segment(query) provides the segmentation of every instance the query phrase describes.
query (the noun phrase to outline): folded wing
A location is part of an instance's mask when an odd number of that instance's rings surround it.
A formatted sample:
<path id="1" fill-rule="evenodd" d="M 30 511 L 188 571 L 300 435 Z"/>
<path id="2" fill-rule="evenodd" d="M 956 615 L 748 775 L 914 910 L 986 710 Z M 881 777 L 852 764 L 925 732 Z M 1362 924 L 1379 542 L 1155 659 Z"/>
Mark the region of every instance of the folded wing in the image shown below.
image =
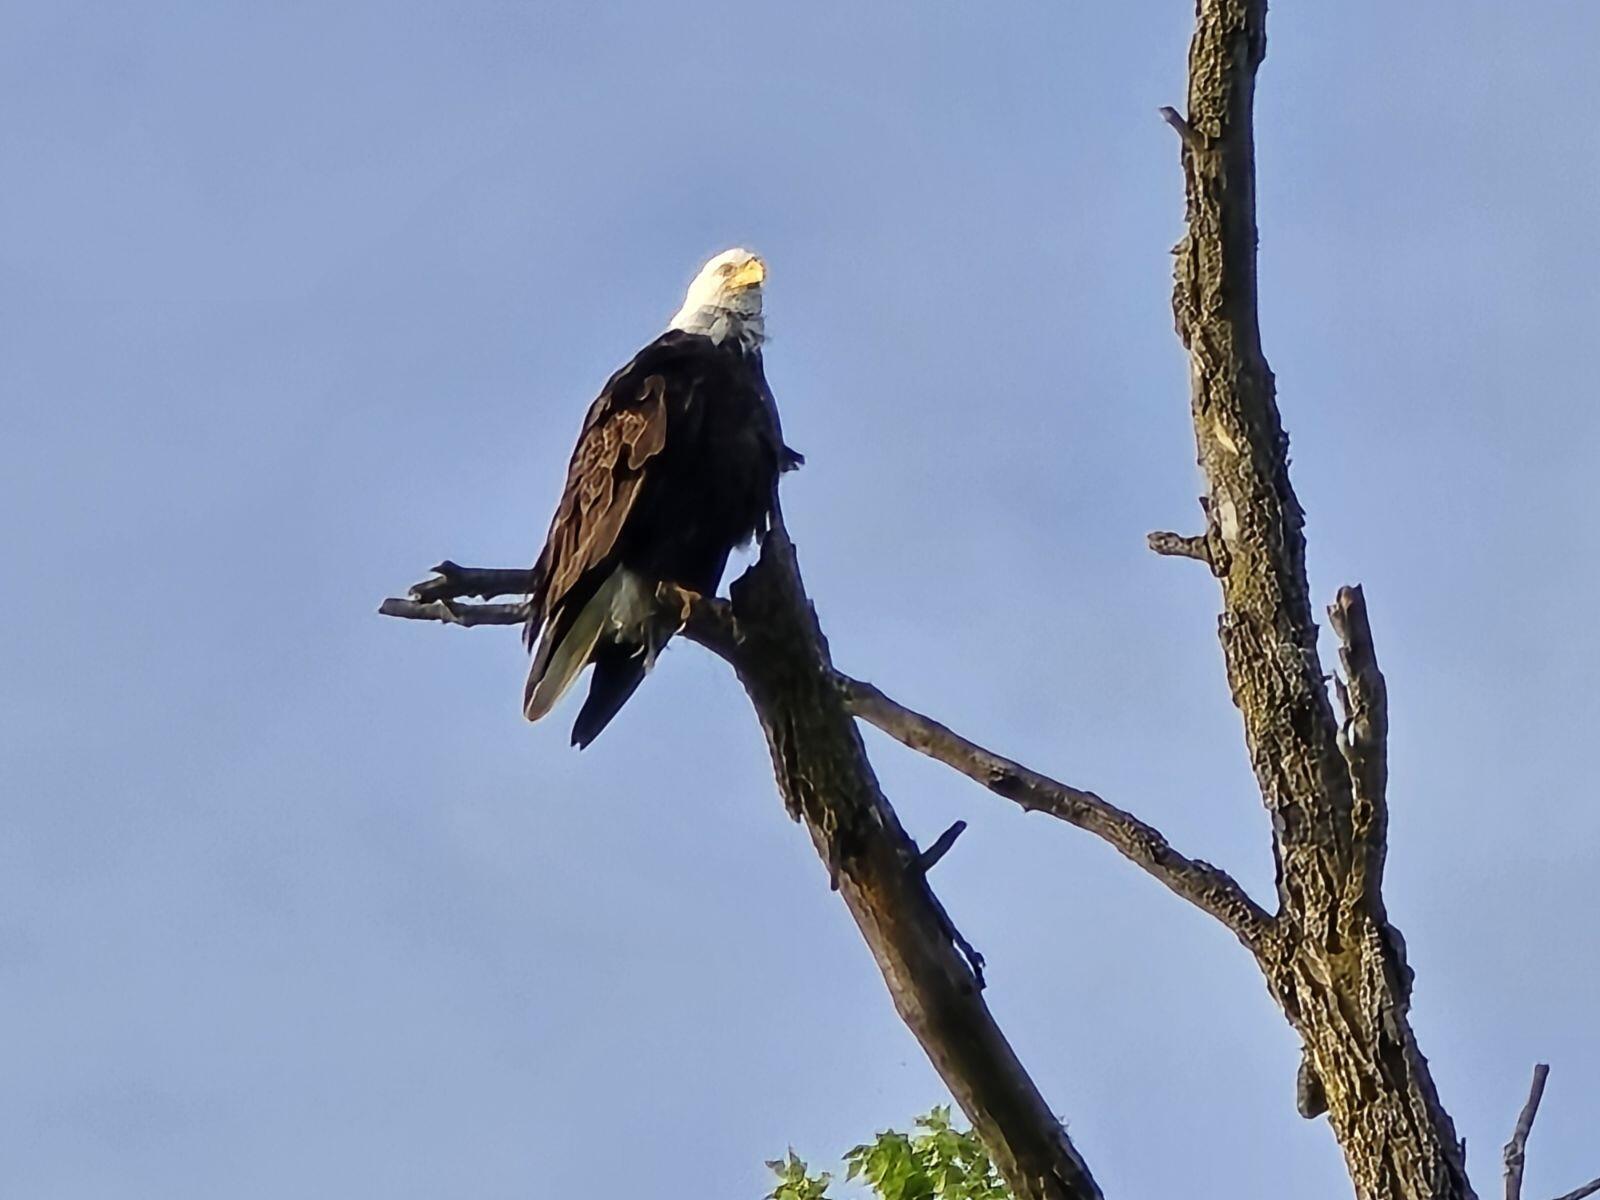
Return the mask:
<path id="1" fill-rule="evenodd" d="M 591 406 L 570 463 L 566 483 L 535 571 L 525 636 L 531 647 L 538 640 L 525 695 L 525 715 L 534 721 L 548 712 L 590 660 L 621 584 L 615 552 L 619 538 L 643 486 L 651 463 L 666 446 L 668 420 L 665 378 L 657 374 L 640 378 L 624 368 Z"/>

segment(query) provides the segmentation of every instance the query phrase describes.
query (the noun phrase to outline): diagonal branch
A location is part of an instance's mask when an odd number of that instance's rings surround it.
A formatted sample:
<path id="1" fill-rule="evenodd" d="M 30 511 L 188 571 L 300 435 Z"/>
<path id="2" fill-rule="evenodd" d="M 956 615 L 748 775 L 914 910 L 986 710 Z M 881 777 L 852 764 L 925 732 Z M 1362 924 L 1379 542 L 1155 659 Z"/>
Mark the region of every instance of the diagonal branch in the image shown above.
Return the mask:
<path id="1" fill-rule="evenodd" d="M 838 684 L 852 713 L 906 745 L 948 765 L 1027 810 L 1046 813 L 1097 836 L 1175 893 L 1216 917 L 1248 947 L 1256 950 L 1270 931 L 1273 920 L 1226 871 L 1175 851 L 1160 831 L 1091 792 L 1070 787 L 977 745 L 937 722 L 894 701 L 872 685 L 837 674 Z M 488 568 L 462 568 L 445 562 L 436 577 L 412 587 L 411 595 L 433 597 L 428 600 L 390 598 L 379 608 L 382 615 L 471 626 L 523 623 L 526 606 L 514 604 L 465 604 L 454 602 L 457 596 L 511 593 L 518 572 Z M 744 656 L 744 636 L 728 602 L 663 585 L 662 594 L 684 608 L 683 634 L 739 668 Z"/>
<path id="2" fill-rule="evenodd" d="M 873 685 L 841 676 L 840 683 L 852 712 L 906 746 L 947 765 L 1028 811 L 1044 812 L 1099 837 L 1177 895 L 1216 917 L 1248 948 L 1256 951 L 1270 932 L 1273 920 L 1228 873 L 1204 861 L 1188 858 L 1171 847 L 1162 832 L 1092 793 L 1066 785 L 973 743 L 933 719 L 897 703 Z"/>
<path id="3" fill-rule="evenodd" d="M 731 631 L 719 621 L 726 607 L 690 597 L 684 611 L 691 635 L 710 623 L 732 663 L 766 735 L 777 786 L 790 813 L 803 823 L 884 976 L 896 1009 L 993 1153 L 997 1167 L 1019 1200 L 1099 1200 L 1101 1192 L 1088 1168 L 1005 1037 L 983 999 L 982 960 L 962 938 L 929 885 L 921 854 L 879 786 L 854 720 L 834 683 L 834 668 L 781 516 L 775 516 L 757 563 L 731 587 Z"/>
<path id="4" fill-rule="evenodd" d="M 845 698 L 839 690 L 825 641 L 802 583 L 795 551 L 779 519 L 766 537 L 760 559 L 732 588 L 732 603 L 663 585 L 657 595 L 681 611 L 683 633 L 730 662 L 748 693 L 768 742 L 778 788 L 790 813 L 803 823 L 880 968 L 897 1010 L 986 1143 L 1018 1200 L 1100 1200 L 1101 1193 L 1089 1169 L 1006 1039 L 983 999 L 983 959 L 962 936 L 928 882 L 928 869 L 956 837 L 955 827 L 923 852 L 908 835 L 878 784 Z M 462 596 L 516 594 L 530 586 L 530 574 L 444 564 L 435 577 L 411 588 L 411 599 L 386 599 L 380 611 L 387 615 L 471 625 L 520 623 L 526 605 L 461 603 Z"/>
<path id="5" fill-rule="evenodd" d="M 1526 1146 L 1545 1089 L 1550 1067 L 1542 1063 L 1535 1066 L 1528 1097 L 1520 1113 L 1511 1138 L 1503 1149 L 1505 1200 L 1521 1200 Z"/>

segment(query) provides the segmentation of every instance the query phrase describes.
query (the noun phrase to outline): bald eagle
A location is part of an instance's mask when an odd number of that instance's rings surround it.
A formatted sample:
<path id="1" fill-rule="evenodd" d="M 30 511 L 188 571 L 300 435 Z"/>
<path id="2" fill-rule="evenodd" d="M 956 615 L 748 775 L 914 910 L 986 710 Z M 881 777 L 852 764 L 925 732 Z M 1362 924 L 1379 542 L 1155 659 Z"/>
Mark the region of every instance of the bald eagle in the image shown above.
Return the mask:
<path id="1" fill-rule="evenodd" d="M 762 366 L 764 261 L 745 249 L 732 249 L 713 258 L 698 272 L 669 328 L 610 378 L 590 408 L 569 465 L 566 483 L 534 572 L 525 637 L 534 657 L 524 696 L 524 713 L 531 722 L 547 714 L 588 664 L 594 667 L 589 693 L 572 729 L 572 743 L 581 748 L 590 744 L 631 696 L 681 622 L 679 610 L 658 600 L 657 585 L 665 581 L 699 594 L 715 594 L 731 551 L 766 528 L 775 500 L 778 475 L 802 459 L 784 445 L 775 406 Z"/>

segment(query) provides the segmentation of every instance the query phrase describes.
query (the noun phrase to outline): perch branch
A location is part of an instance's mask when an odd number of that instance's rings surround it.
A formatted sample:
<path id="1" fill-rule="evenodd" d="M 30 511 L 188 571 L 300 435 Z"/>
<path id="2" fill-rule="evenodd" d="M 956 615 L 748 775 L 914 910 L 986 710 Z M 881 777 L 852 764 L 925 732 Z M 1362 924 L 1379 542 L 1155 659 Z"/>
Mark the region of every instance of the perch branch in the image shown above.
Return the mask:
<path id="1" fill-rule="evenodd" d="M 893 700 L 871 684 L 843 677 L 839 681 L 853 713 L 904 745 L 941 762 L 1028 811 L 1044 812 L 1099 837 L 1176 894 L 1217 918 L 1249 948 L 1257 948 L 1271 928 L 1272 919 L 1227 872 L 1174 850 L 1160 831 L 1090 792 L 1070 787 L 981 747 L 932 719 Z"/>
<path id="2" fill-rule="evenodd" d="M 1352 799 L 1351 830 L 1355 845 L 1350 882 L 1351 899 L 1364 898 L 1367 902 L 1381 904 L 1381 881 L 1387 842 L 1388 812 L 1386 795 L 1388 720 L 1386 683 L 1378 665 L 1362 589 L 1358 586 L 1341 587 L 1328 611 L 1330 623 L 1338 639 L 1343 681 L 1337 683 L 1343 718 L 1336 741 L 1349 769 Z"/>
<path id="3" fill-rule="evenodd" d="M 1600 1178 L 1596 1178 L 1576 1189 L 1557 1198 L 1557 1200 L 1581 1200 L 1600 1191 Z"/>
<path id="4" fill-rule="evenodd" d="M 735 666 L 743 643 L 743 635 L 729 602 L 683 589 L 671 583 L 663 583 L 658 586 L 658 596 L 678 607 L 682 616 L 681 633 Z"/>
<path id="5" fill-rule="evenodd" d="M 381 602 L 379 615 L 412 620 L 427 620 L 470 627 L 488 625 L 522 625 L 529 616 L 526 603 L 458 603 L 459 598 L 526 594 L 531 586 L 533 573 L 527 569 L 465 568 L 447 560 L 434 568 L 435 575 L 410 587 L 407 598 L 391 597 Z M 657 592 L 665 601 L 678 605 L 683 615 L 683 634 L 730 661 L 737 652 L 739 633 L 729 605 L 724 601 L 690 592 L 671 584 L 662 584 Z"/>
<path id="6" fill-rule="evenodd" d="M 1092 1175 L 982 1000 L 984 959 L 958 929 L 927 881 L 927 871 L 959 836 L 959 822 L 921 853 L 879 788 L 801 579 L 793 547 L 779 520 L 766 538 L 759 561 L 732 587 L 732 603 L 663 584 L 657 596 L 681 611 L 683 633 L 731 663 L 748 694 L 766 735 L 779 790 L 791 815 L 802 821 L 877 962 L 897 1009 L 993 1154 L 997 1167 L 1019 1200 L 1102 1200 Z M 463 596 L 527 593 L 531 573 L 442 565 L 405 599 L 386 600 L 379 611 L 387 615 L 469 625 L 521 623 L 527 605 L 461 603 Z"/>

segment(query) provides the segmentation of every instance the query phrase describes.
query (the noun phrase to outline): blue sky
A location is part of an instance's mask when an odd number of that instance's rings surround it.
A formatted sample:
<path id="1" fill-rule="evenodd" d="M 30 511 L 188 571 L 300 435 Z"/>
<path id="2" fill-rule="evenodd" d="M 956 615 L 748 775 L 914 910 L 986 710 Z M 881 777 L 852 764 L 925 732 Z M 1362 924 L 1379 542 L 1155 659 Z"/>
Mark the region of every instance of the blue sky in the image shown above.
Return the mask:
<path id="1" fill-rule="evenodd" d="M 1171 332 L 1168 255 L 1183 217 L 1176 145 L 1154 110 L 1181 101 L 1190 4 L 959 4 L 0 3 L 0 319 L 0 543 L 12 583 L 0 640 L 0 1163 L 19 1198 L 757 1196 L 786 1144 L 819 1161 L 944 1099 L 816 860 L 774 794 L 757 725 L 723 665 L 682 645 L 589 753 L 566 748 L 571 709 L 533 728 L 518 713 L 524 659 L 514 633 L 389 623 L 372 610 L 438 558 L 517 566 L 537 551 L 581 413 L 606 374 L 663 325 L 702 258 L 741 242 L 769 259 L 769 373 L 805 469 L 785 482 L 786 510 L 839 664 L 1004 751 L 1135 810 L 1270 898 L 1271 854 L 1215 641 L 1216 586 L 1201 568 L 1149 555 L 1145 531 L 1198 525 L 1184 358 Z M 1393 701 L 1391 908 L 1418 972 L 1414 1022 L 1485 1193 L 1536 1058 L 1555 1066 L 1530 1153 L 1529 1193 L 1555 1195 L 1598 1173 L 1594 763 L 1600 537 L 1591 496 L 1600 443 L 1590 359 L 1600 310 L 1594 5 L 1430 2 L 1277 8 L 1258 98 L 1263 324 L 1306 509 L 1315 596 L 1364 582 Z M 1111 1196 L 1349 1195 L 1331 1134 L 1293 1114 L 1296 1043 L 1232 940 L 1087 837 L 1016 811 L 871 734 L 884 783 L 915 836 L 972 823 L 936 876 L 945 903 L 990 961 L 990 1002 Z"/>

